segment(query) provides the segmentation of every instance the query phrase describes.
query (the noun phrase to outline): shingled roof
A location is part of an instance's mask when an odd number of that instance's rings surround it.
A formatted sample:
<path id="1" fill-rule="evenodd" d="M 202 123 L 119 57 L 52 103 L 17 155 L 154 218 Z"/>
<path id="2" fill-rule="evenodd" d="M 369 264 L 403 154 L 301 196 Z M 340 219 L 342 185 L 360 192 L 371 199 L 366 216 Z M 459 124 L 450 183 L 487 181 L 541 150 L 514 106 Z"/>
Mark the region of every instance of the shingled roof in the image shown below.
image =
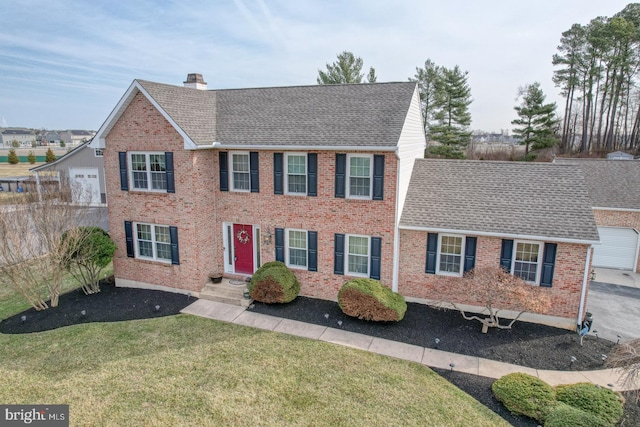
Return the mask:
<path id="1" fill-rule="evenodd" d="M 515 238 L 530 238 L 561 241 L 598 242 L 599 238 L 583 176 L 578 167 L 536 163 L 419 159 L 415 163 L 407 196 L 399 227 L 473 234 L 502 235 Z"/>
<path id="2" fill-rule="evenodd" d="M 554 162 L 558 165 L 565 165 L 570 164 L 579 166 L 582 170 L 590 197 L 594 208 L 633 209 L 640 209 L 640 161 L 634 160 L 575 159 L 566 159 L 556 158 Z"/>
<path id="3" fill-rule="evenodd" d="M 218 142 L 224 146 L 307 146 L 330 147 L 352 146 L 391 148 L 397 145 L 409 106 L 416 87 L 415 82 L 307 86 L 217 90 L 200 90 L 138 80 L 140 85 L 149 95 L 198 146 Z"/>

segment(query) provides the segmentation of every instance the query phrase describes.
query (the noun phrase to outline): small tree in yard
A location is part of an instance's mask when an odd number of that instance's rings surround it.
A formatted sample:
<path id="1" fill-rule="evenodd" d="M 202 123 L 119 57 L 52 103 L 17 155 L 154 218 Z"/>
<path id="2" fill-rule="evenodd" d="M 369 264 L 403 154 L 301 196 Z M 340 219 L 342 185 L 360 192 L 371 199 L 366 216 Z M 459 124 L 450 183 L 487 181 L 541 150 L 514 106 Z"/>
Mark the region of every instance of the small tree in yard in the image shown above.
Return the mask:
<path id="1" fill-rule="evenodd" d="M 18 164 L 20 160 L 16 153 L 16 152 L 13 148 L 9 150 L 8 157 L 8 163 L 13 165 Z"/>
<path id="2" fill-rule="evenodd" d="M 51 148 L 48 148 L 47 152 L 46 153 L 46 163 L 50 163 L 55 161 L 56 159 L 56 157 Z"/>
<path id="3" fill-rule="evenodd" d="M 617 368 L 620 373 L 620 379 L 624 387 L 634 391 L 630 393 L 636 400 L 636 402 L 640 402 L 640 338 L 637 338 L 617 345 L 609 354 L 607 360 L 607 364 L 613 368 Z"/>
<path id="4" fill-rule="evenodd" d="M 22 295 L 36 311 L 57 306 L 66 272 L 62 266 L 68 265 L 69 247 L 71 240 L 62 240 L 64 233 L 80 224 L 96 221 L 100 218 L 88 218 L 92 212 L 99 216 L 99 210 L 90 210 L 82 206 L 74 206 L 63 201 L 68 199 L 69 186 L 63 183 L 59 192 L 49 194 L 39 202 L 36 194 L 28 193 L 19 202 L 3 212 L 0 217 L 0 282 Z M 47 297 L 51 301 L 46 303 Z"/>
<path id="5" fill-rule="evenodd" d="M 109 236 L 108 233 L 99 227 L 91 226 L 85 226 L 72 229 L 64 233 L 62 240 L 68 253 L 63 257 L 63 261 L 66 262 L 65 268 L 82 284 L 82 288 L 85 294 L 92 294 L 100 291 L 99 283 L 101 270 L 110 263 L 116 250 L 115 244 Z"/>
<path id="6" fill-rule="evenodd" d="M 466 320 L 478 320 L 482 325 L 482 332 L 486 333 L 488 328 L 511 329 L 512 325 L 517 321 L 524 312 L 543 313 L 549 306 L 551 301 L 544 289 L 527 283 L 522 279 L 507 272 L 497 265 L 496 267 L 479 267 L 465 274 L 464 278 L 448 278 L 446 285 L 450 293 L 460 295 L 467 295 L 470 299 L 480 302 L 486 309 L 489 317 L 484 317 L 476 315 L 468 315 L 457 303 L 446 301 L 459 311 Z M 510 310 L 518 313 L 514 318 L 501 323 L 499 306 L 508 306 Z"/>
<path id="7" fill-rule="evenodd" d="M 28 162 L 31 164 L 35 164 L 36 162 L 36 157 L 33 151 L 30 151 L 27 157 Z"/>

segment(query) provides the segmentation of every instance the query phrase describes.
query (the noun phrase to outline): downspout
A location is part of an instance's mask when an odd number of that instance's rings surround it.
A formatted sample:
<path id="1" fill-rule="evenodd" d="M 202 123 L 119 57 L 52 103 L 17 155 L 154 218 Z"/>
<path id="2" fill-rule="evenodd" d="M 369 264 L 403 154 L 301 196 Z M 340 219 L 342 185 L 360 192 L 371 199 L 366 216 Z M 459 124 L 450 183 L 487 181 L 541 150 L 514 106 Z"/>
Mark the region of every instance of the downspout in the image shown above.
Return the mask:
<path id="1" fill-rule="evenodd" d="M 580 325 L 582 321 L 585 305 L 587 287 L 589 282 L 590 274 L 589 269 L 591 257 L 592 245 L 590 245 L 587 250 L 587 253 L 585 265 L 583 279 L 581 294 L 578 317 L 577 320 L 577 325 Z"/>
<path id="2" fill-rule="evenodd" d="M 397 147 L 395 153 L 397 158 L 396 179 L 396 196 L 394 226 L 393 262 L 392 289 L 393 292 L 398 292 L 399 274 L 399 251 L 400 253 L 399 245 L 400 241 L 399 234 L 399 207 L 400 179 L 400 162 L 401 162 Z"/>
<path id="3" fill-rule="evenodd" d="M 37 170 L 35 173 L 36 185 L 38 196 L 38 201 L 42 203 L 41 181 L 40 183 L 39 173 Z"/>

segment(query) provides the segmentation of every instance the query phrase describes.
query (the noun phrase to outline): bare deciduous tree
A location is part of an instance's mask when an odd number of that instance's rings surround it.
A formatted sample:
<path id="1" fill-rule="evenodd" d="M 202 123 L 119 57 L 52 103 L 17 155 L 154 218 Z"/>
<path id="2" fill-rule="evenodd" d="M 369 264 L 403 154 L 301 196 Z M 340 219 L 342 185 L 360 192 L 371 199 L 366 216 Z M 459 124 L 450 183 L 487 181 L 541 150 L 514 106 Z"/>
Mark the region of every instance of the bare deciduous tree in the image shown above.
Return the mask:
<path id="1" fill-rule="evenodd" d="M 451 301 L 444 301 L 460 311 L 465 320 L 476 320 L 482 324 L 482 332 L 486 333 L 490 327 L 501 329 L 511 329 L 512 325 L 526 312 L 542 313 L 550 306 L 551 300 L 545 289 L 527 283 L 519 277 L 510 274 L 500 267 L 480 267 L 466 273 L 462 279 L 452 277 L 447 279 L 446 288 L 450 295 L 465 295 L 483 305 L 488 313 L 488 317 L 468 314 L 459 304 Z M 518 313 L 514 318 L 501 323 L 500 313 L 504 308 Z"/>
<path id="2" fill-rule="evenodd" d="M 630 390 L 634 390 L 631 394 L 636 400 L 636 402 L 640 401 L 640 338 L 636 338 L 619 344 L 609 353 L 607 360 L 607 364 L 612 367 L 617 369 L 620 374 L 620 379 L 619 381 L 624 388 Z"/>
<path id="3" fill-rule="evenodd" d="M 89 210 L 86 205 L 69 203 L 72 190 L 66 179 L 62 179 L 59 188 L 55 191 L 50 191 L 39 201 L 36 194 L 29 193 L 18 199 L 16 204 L 2 207 L 3 212 L 0 216 L 0 239 L 3 243 L 0 247 L 0 281 L 22 295 L 36 311 L 57 306 L 62 287 L 63 280 L 66 273 L 63 267 L 70 252 L 62 240 L 63 233 L 82 224 L 97 221 L 97 217 L 89 221 L 90 211 L 98 214 L 98 210 Z"/>

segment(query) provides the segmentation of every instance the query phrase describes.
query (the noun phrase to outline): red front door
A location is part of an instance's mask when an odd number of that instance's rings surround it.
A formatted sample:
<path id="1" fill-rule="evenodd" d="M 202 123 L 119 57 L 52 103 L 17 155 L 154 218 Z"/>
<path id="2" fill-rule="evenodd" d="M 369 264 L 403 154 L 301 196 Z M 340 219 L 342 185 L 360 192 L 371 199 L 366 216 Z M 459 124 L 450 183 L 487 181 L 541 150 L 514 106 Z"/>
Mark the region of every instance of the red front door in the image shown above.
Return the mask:
<path id="1" fill-rule="evenodd" d="M 253 274 L 254 270 L 253 253 L 254 255 L 254 246 L 252 229 L 251 225 L 234 224 L 233 227 L 234 254 L 235 258 L 234 262 L 235 272 L 242 274 Z"/>

